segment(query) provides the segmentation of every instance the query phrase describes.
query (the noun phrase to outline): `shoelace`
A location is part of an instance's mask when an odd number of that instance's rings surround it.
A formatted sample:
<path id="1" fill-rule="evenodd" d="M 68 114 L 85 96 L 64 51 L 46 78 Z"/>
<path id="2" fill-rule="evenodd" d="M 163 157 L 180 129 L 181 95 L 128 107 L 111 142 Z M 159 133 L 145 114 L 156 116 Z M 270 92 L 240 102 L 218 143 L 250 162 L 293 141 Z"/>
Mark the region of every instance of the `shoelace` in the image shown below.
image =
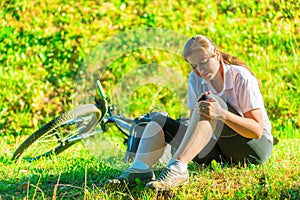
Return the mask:
<path id="1" fill-rule="evenodd" d="M 170 173 L 172 173 L 171 169 L 169 168 L 165 168 L 161 174 L 157 179 L 157 180 L 162 181 L 162 180 L 167 181 L 169 180 L 167 179 Z"/>

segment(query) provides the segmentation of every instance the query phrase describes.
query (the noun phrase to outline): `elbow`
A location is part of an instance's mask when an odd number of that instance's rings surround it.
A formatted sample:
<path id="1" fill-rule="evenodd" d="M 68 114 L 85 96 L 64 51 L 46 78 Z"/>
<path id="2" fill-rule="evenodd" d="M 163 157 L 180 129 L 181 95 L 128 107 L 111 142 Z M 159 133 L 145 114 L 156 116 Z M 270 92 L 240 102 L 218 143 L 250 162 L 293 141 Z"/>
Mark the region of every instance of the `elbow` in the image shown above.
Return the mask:
<path id="1" fill-rule="evenodd" d="M 256 134 L 254 139 L 258 139 L 257 140 L 261 138 L 262 136 L 262 134 Z"/>
<path id="2" fill-rule="evenodd" d="M 263 128 L 260 128 L 255 134 L 255 138 L 253 139 L 260 139 L 262 137 L 263 133 Z"/>

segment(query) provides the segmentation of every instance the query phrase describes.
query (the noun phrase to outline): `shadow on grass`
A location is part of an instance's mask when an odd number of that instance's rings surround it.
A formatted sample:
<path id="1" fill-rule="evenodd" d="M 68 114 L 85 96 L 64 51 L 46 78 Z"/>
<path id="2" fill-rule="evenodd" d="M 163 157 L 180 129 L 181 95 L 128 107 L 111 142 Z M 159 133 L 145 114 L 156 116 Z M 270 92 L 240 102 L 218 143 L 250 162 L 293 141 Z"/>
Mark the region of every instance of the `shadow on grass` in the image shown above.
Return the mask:
<path id="1" fill-rule="evenodd" d="M 280 199 L 287 199 L 296 200 L 300 200 L 300 185 L 299 187 L 291 188 L 286 190 L 282 190 L 281 192 Z"/>
<path id="2" fill-rule="evenodd" d="M 139 184 L 133 187 L 118 188 L 110 189 L 104 187 L 104 182 L 109 179 L 117 176 L 122 173 L 122 172 L 111 167 L 103 170 L 87 169 L 84 167 L 80 167 L 74 170 L 55 175 L 49 175 L 48 172 L 41 169 L 34 169 L 35 173 L 29 174 L 19 178 L 0 181 L 0 199 L 54 199 L 52 198 L 61 199 L 82 199 L 86 198 L 91 199 L 99 198 L 112 199 L 116 198 L 119 199 L 132 199 L 141 198 L 147 194 L 155 196 L 159 199 L 172 198 L 176 195 L 174 191 L 166 192 L 161 192 L 151 191 L 145 188 L 143 184 Z"/>
<path id="3" fill-rule="evenodd" d="M 0 199 L 24 199 L 25 197 L 28 199 L 85 199 L 141 199 L 146 197 L 150 197 L 156 199 L 180 199 L 186 193 L 192 194 L 203 191 L 204 188 L 200 189 L 197 182 L 192 182 L 192 186 L 185 186 L 176 188 L 171 191 L 162 192 L 152 191 L 144 188 L 142 184 L 132 187 L 109 189 L 103 186 L 104 182 L 109 179 L 117 176 L 122 173 L 112 165 L 108 166 L 102 163 L 87 159 L 78 158 L 69 160 L 70 161 L 59 160 L 59 162 L 66 162 L 66 168 L 61 169 L 61 173 L 54 173 L 49 169 L 39 166 L 39 162 L 31 167 L 30 172 L 24 174 L 15 178 L 5 179 L 0 181 Z M 189 166 L 191 173 L 203 170 L 216 175 L 216 177 L 221 178 L 222 170 L 218 170 L 220 166 L 216 164 L 205 167 L 193 164 Z M 280 199 L 300 199 L 300 187 L 293 188 L 281 188 L 280 195 Z M 266 184 L 267 179 L 263 172 L 260 176 L 256 176 L 258 184 L 263 188 Z M 270 191 L 266 187 L 266 190 L 256 191 L 257 198 L 267 198 Z M 157 170 L 155 175 L 159 175 L 160 170 Z M 47 166 L 47 162 L 42 164 Z M 226 167 L 231 168 L 231 166 L 226 166 Z"/>
<path id="4" fill-rule="evenodd" d="M 55 197 L 58 199 L 83 199 L 84 197 L 92 197 L 91 195 L 95 195 L 94 197 L 102 197 L 101 195 L 109 197 L 117 196 L 122 197 L 136 196 L 141 196 L 145 190 L 142 184 L 135 187 L 124 188 L 119 190 L 108 190 L 103 186 L 105 181 L 109 179 L 117 176 L 123 172 L 110 167 L 103 169 L 91 168 L 87 168 L 83 166 L 58 174 L 53 175 L 47 170 L 36 167 L 30 170 L 34 173 L 21 172 L 25 174 L 20 178 L 15 178 L 0 180 L 0 199 L 51 199 Z"/>

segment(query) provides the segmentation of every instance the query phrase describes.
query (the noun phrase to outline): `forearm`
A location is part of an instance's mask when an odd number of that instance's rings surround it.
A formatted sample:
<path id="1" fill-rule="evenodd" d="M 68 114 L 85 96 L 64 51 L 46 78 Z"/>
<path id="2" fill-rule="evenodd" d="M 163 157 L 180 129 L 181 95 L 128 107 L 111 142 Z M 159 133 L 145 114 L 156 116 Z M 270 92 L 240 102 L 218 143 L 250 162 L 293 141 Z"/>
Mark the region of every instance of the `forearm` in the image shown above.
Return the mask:
<path id="1" fill-rule="evenodd" d="M 258 139 L 261 137 L 263 128 L 258 122 L 253 119 L 244 117 L 241 117 L 232 113 L 228 111 L 226 111 L 224 123 L 235 131 L 242 136 L 248 138 L 253 138 Z"/>

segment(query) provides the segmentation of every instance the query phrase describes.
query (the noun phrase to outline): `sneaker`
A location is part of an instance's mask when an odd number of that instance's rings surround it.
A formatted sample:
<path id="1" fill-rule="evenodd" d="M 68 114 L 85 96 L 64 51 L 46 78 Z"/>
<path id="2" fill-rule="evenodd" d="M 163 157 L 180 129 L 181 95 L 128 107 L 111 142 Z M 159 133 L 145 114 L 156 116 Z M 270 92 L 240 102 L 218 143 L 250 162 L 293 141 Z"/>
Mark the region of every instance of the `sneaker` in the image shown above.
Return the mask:
<path id="1" fill-rule="evenodd" d="M 161 173 L 157 179 L 146 184 L 147 189 L 148 188 L 155 189 L 161 191 L 168 190 L 174 187 L 178 186 L 183 185 L 188 182 L 189 177 L 187 169 L 184 173 L 183 173 L 174 169 L 169 168 L 171 167 L 166 167 Z"/>
<path id="2" fill-rule="evenodd" d="M 130 185 L 134 185 L 138 183 L 138 178 L 141 183 L 147 183 L 147 182 L 155 180 L 155 175 L 153 171 L 154 170 L 148 169 L 144 170 L 132 168 L 128 168 L 128 169 L 124 171 L 121 175 L 113 179 L 111 179 L 105 182 L 104 186 L 113 185 L 115 186 L 120 185 L 124 185 L 128 184 Z"/>

